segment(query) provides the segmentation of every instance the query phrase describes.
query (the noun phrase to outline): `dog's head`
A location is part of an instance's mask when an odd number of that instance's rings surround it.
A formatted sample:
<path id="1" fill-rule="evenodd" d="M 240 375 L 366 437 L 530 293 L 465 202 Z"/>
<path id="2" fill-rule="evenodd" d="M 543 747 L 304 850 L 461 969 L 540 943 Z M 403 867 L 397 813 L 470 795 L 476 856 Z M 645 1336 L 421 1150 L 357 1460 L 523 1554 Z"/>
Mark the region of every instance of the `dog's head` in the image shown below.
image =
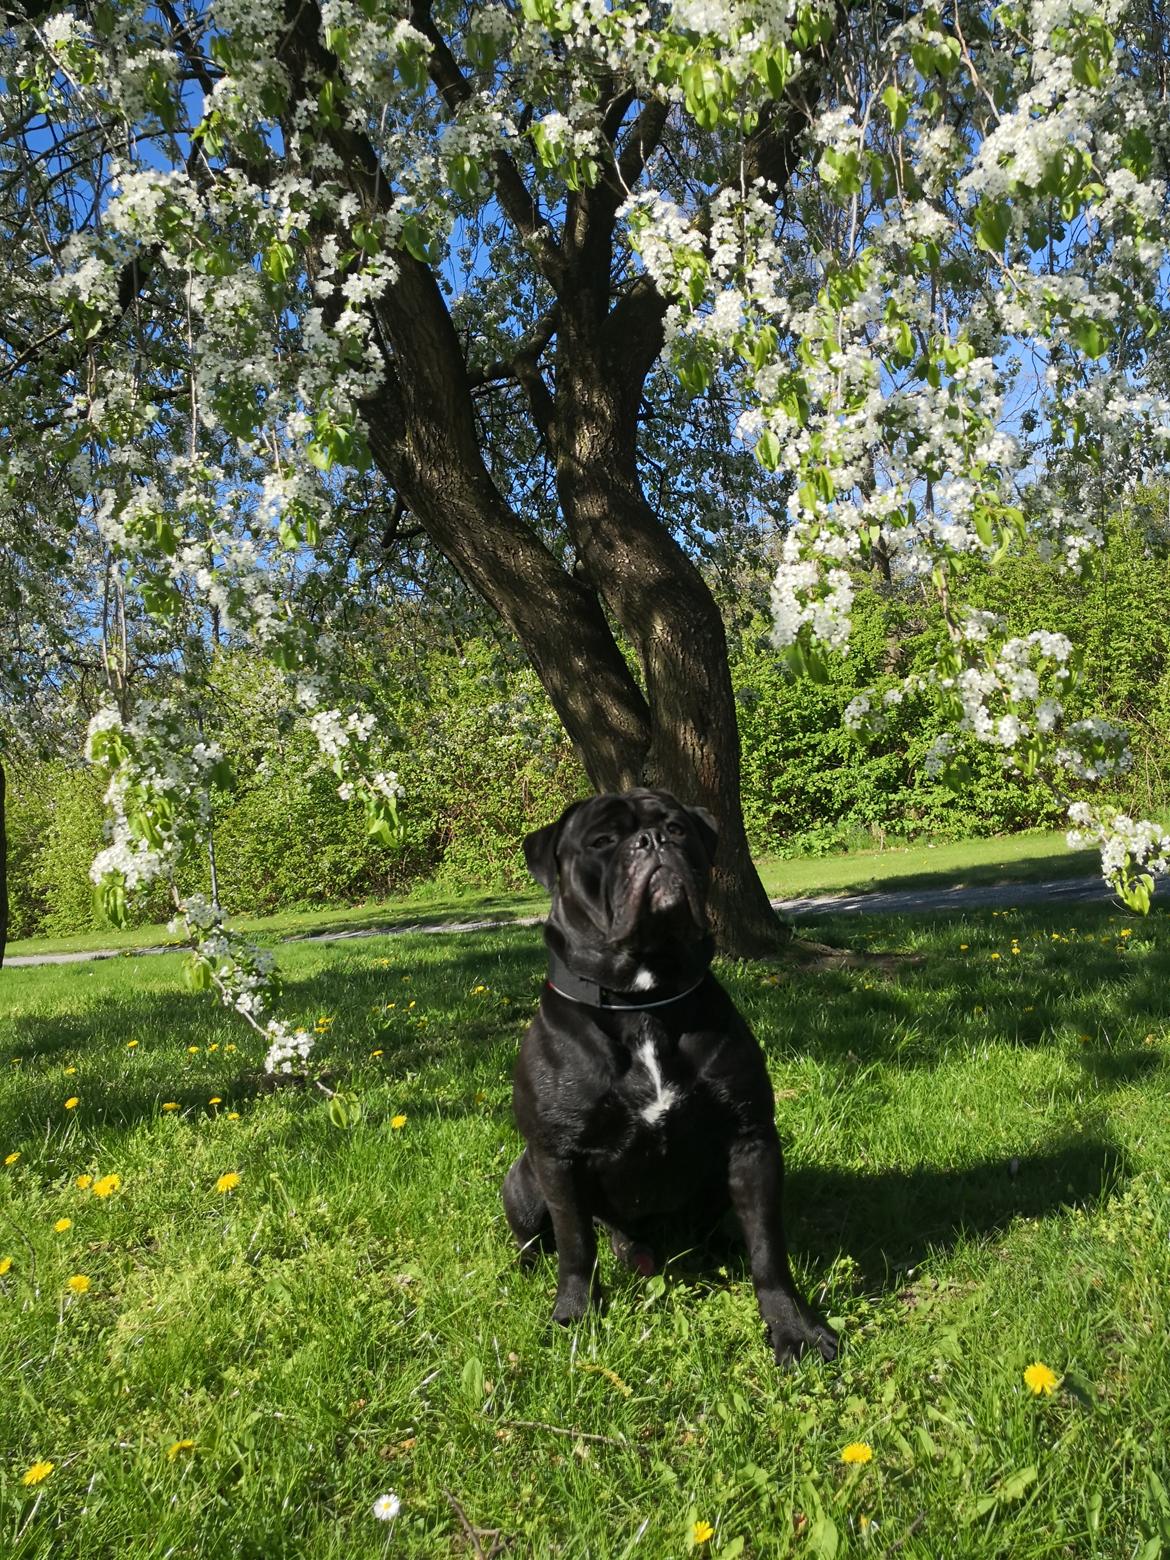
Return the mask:
<path id="1" fill-rule="evenodd" d="M 620 991 L 647 984 L 666 967 L 691 966 L 711 956 L 705 897 L 719 828 L 705 809 L 685 806 L 665 791 L 639 789 L 599 796 L 571 805 L 558 821 L 525 837 L 524 854 L 532 875 L 553 894 L 546 934 L 551 946 L 577 971 Z"/>

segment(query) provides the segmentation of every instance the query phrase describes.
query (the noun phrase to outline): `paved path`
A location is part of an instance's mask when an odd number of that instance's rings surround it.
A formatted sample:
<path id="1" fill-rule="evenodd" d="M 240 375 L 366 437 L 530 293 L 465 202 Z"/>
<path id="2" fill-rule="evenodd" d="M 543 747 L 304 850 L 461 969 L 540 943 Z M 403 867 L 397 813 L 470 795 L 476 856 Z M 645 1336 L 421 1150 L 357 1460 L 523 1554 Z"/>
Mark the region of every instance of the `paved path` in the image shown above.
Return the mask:
<path id="1" fill-rule="evenodd" d="M 786 915 L 797 917 L 824 914 L 910 914 L 995 908 L 1011 908 L 1042 903 L 1075 904 L 1116 900 L 1113 891 L 1100 877 L 1041 883 L 1001 884 L 975 886 L 957 885 L 947 888 L 898 889 L 850 895 L 845 893 L 772 901 L 773 906 Z"/>
<path id="2" fill-rule="evenodd" d="M 828 914 L 911 914 L 1013 907 L 1038 903 L 1073 904 L 1110 901 L 1115 896 L 1101 878 L 1067 879 L 1050 883 L 1004 884 L 878 891 L 852 895 L 843 893 L 770 901 L 780 913 L 796 918 Z M 538 926 L 544 917 L 529 916 L 509 919 L 492 918 L 455 922 L 414 922 L 293 936 L 285 941 L 335 942 L 385 936 L 469 932 L 511 926 Z M 106 949 L 5 957 L 5 966 L 15 967 L 69 964 L 129 956 L 144 956 L 185 950 L 173 947 L 149 946 L 125 949 Z"/>

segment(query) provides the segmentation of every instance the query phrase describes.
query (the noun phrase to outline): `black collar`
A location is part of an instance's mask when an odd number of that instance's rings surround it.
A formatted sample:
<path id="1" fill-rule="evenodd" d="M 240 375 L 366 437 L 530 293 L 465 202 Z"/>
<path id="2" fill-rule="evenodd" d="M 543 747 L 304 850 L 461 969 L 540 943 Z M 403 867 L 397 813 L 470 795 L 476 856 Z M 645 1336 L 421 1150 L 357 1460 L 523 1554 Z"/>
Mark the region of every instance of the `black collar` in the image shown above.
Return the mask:
<path id="1" fill-rule="evenodd" d="M 568 1000 L 583 1005 L 618 1011 L 638 1011 L 669 1006 L 694 992 L 707 976 L 706 968 L 697 980 L 684 990 L 666 998 L 643 998 L 640 993 L 612 991 L 571 971 L 550 947 L 549 952 L 549 970 L 546 986 Z"/>

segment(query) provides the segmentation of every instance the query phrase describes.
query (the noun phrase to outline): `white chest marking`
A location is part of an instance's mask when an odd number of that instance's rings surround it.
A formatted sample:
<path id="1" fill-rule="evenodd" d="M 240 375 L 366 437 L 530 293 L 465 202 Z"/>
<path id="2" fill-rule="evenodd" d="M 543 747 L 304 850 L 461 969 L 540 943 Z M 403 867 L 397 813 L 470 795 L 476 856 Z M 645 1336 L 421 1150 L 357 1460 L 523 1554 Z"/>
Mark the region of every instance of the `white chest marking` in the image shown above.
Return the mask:
<path id="1" fill-rule="evenodd" d="M 655 1125 L 669 1110 L 677 1100 L 677 1092 L 672 1085 L 665 1085 L 654 1045 L 649 1041 L 644 1041 L 638 1050 L 637 1057 L 646 1070 L 654 1090 L 654 1099 L 639 1112 L 648 1124 Z"/>
<path id="2" fill-rule="evenodd" d="M 641 967 L 637 972 L 632 983 L 632 990 L 643 991 L 653 989 L 655 984 L 655 977 L 651 971 Z"/>

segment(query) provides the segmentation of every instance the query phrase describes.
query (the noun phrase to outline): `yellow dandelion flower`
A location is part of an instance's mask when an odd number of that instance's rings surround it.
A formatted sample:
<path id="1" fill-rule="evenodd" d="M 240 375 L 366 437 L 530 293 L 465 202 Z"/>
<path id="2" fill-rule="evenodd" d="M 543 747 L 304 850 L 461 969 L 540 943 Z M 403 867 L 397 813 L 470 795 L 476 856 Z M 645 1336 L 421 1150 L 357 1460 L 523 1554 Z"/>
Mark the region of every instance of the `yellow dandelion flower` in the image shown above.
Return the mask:
<path id="1" fill-rule="evenodd" d="M 164 1102 L 161 1107 L 163 1111 L 173 1111 L 179 1109 L 178 1102 Z"/>
<path id="2" fill-rule="evenodd" d="M 45 1480 L 54 1469 L 55 1465 L 52 1461 L 44 1460 L 39 1460 L 29 1467 L 23 1475 L 22 1482 L 25 1486 L 36 1486 Z"/>
<path id="3" fill-rule="evenodd" d="M 217 1105 L 222 1103 L 222 1098 L 218 1096 L 214 1096 L 209 1099 L 209 1105 Z"/>
<path id="4" fill-rule="evenodd" d="M 10 1270 L 13 1264 L 13 1259 L 9 1256 L 4 1256 L 0 1258 L 0 1277 L 5 1276 Z"/>
<path id="5" fill-rule="evenodd" d="M 237 1046 L 233 1043 L 230 1043 L 225 1046 L 225 1052 L 234 1052 L 237 1050 Z"/>
<path id="6" fill-rule="evenodd" d="M 53 1227 L 56 1232 L 63 1233 L 70 1229 L 73 1221 L 67 1217 L 62 1217 L 56 1221 Z"/>
<path id="7" fill-rule="evenodd" d="M 231 1111 L 227 1113 L 227 1120 L 240 1120 L 240 1113 L 236 1111 Z"/>
<path id="8" fill-rule="evenodd" d="M 693 1545 L 698 1546 L 707 1543 L 714 1534 L 715 1528 L 705 1520 L 700 1519 L 693 1524 L 692 1533 Z"/>
<path id="9" fill-rule="evenodd" d="M 399 1113 L 393 1116 L 390 1123 L 392 1129 L 397 1131 L 402 1129 L 405 1125 L 407 1121 L 407 1115 Z"/>
<path id="10" fill-rule="evenodd" d="M 15 1151 L 10 1153 L 5 1157 L 4 1162 L 5 1166 L 10 1166 L 16 1163 L 21 1157 L 21 1151 Z"/>
<path id="11" fill-rule="evenodd" d="M 96 1181 L 93 1186 L 93 1195 L 103 1199 L 109 1196 L 121 1186 L 121 1177 L 116 1174 L 108 1174 Z"/>
<path id="12" fill-rule="evenodd" d="M 173 1461 L 182 1453 L 193 1451 L 195 1447 L 195 1440 L 186 1438 L 174 1441 L 167 1449 L 167 1458 Z"/>
<path id="13" fill-rule="evenodd" d="M 967 951 L 969 948 L 969 944 L 964 943 L 959 945 L 960 951 Z"/>
<path id="14" fill-rule="evenodd" d="M 370 1056 L 372 1059 L 380 1057 L 384 1054 L 382 1049 L 376 1049 L 370 1052 Z"/>
<path id="15" fill-rule="evenodd" d="M 218 1051 L 219 1047 L 219 1043 L 212 1043 L 208 1045 L 208 1052 L 214 1052 Z"/>
<path id="16" fill-rule="evenodd" d="M 83 1174 L 76 1177 L 75 1184 L 79 1189 L 84 1190 L 88 1189 L 93 1183 L 93 1177 L 88 1174 Z"/>
<path id="17" fill-rule="evenodd" d="M 1025 1383 L 1034 1395 L 1052 1395 L 1060 1379 L 1046 1364 L 1036 1362 L 1027 1367 L 1023 1373 Z"/>
<path id="18" fill-rule="evenodd" d="M 67 1110 L 73 1110 L 79 1103 L 79 1097 L 74 1096 L 67 1099 L 64 1103 L 64 1108 Z"/>
<path id="19" fill-rule="evenodd" d="M 850 1464 L 862 1464 L 869 1463 L 873 1457 L 872 1447 L 867 1443 L 859 1442 L 847 1444 L 841 1451 L 840 1458 L 843 1463 Z"/>
<path id="20" fill-rule="evenodd" d="M 1132 935 L 1132 928 L 1122 928 L 1118 935 L 1123 938 L 1126 938 Z"/>
<path id="21" fill-rule="evenodd" d="M 189 1054 L 198 1054 L 200 1049 L 197 1045 L 192 1045 L 187 1048 Z"/>
<path id="22" fill-rule="evenodd" d="M 131 1049 L 136 1048 L 140 1042 L 136 1039 L 132 1039 L 126 1043 L 126 1048 Z"/>
<path id="23" fill-rule="evenodd" d="M 91 1286 L 91 1281 L 88 1276 L 77 1274 L 70 1277 L 67 1281 L 66 1287 L 74 1293 L 79 1295 L 87 1292 Z"/>
<path id="24" fill-rule="evenodd" d="M 74 1075 L 77 1071 L 77 1067 L 71 1065 L 63 1069 L 65 1076 Z"/>
<path id="25" fill-rule="evenodd" d="M 240 1184 L 241 1176 L 238 1172 L 230 1172 L 221 1175 L 216 1181 L 216 1190 L 220 1193 L 229 1193 Z"/>
<path id="26" fill-rule="evenodd" d="M 994 961 L 1001 959 L 1001 954 L 998 952 L 993 952 L 989 957 Z"/>

